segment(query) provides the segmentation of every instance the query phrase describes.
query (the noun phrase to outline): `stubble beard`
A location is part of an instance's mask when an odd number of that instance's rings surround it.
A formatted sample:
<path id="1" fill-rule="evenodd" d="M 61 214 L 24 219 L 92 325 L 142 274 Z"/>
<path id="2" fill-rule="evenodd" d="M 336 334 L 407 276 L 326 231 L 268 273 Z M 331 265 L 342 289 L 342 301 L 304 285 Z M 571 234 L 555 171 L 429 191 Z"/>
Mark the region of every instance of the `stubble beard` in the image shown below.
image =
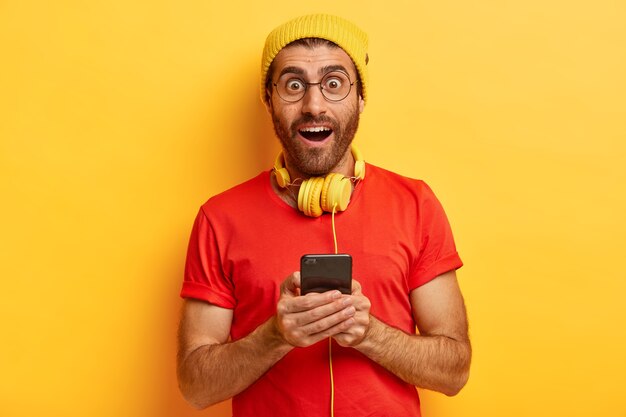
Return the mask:
<path id="1" fill-rule="evenodd" d="M 328 174 L 340 163 L 355 136 L 359 124 L 360 114 L 356 107 L 351 113 L 343 129 L 337 120 L 324 115 L 316 117 L 306 115 L 299 119 L 294 121 L 290 126 L 286 126 L 276 114 L 272 111 L 272 118 L 275 132 L 283 148 L 286 157 L 296 170 L 308 176 L 320 176 Z M 331 123 L 333 131 L 334 138 L 329 147 L 315 148 L 308 148 L 297 138 L 298 132 L 296 126 L 303 123 Z"/>

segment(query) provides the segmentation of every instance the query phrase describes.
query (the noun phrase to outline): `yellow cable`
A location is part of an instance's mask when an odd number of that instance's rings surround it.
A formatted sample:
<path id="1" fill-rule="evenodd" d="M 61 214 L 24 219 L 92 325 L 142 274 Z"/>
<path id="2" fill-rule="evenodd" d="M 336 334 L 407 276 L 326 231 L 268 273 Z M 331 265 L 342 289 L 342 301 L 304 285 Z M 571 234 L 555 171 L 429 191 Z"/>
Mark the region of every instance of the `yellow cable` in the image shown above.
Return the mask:
<path id="1" fill-rule="evenodd" d="M 332 338 L 329 337 L 329 360 L 330 382 L 331 388 L 330 409 L 330 413 L 331 417 L 334 417 L 334 381 L 332 359 Z M 338 253 L 338 249 L 336 231 L 334 218 L 337 204 L 335 203 L 332 210 L 331 219 L 335 253 L 336 254 Z"/>
<path id="2" fill-rule="evenodd" d="M 332 354 L 332 338 L 329 338 L 329 360 L 330 378 L 331 390 L 330 409 L 330 413 L 331 417 L 334 417 L 334 380 L 333 375 Z"/>
<path id="3" fill-rule="evenodd" d="M 337 205 L 337 204 L 336 202 L 334 206 L 333 206 L 331 218 L 332 220 L 332 228 L 334 243 L 335 254 L 338 254 L 338 249 L 336 232 L 335 225 L 335 213 Z"/>

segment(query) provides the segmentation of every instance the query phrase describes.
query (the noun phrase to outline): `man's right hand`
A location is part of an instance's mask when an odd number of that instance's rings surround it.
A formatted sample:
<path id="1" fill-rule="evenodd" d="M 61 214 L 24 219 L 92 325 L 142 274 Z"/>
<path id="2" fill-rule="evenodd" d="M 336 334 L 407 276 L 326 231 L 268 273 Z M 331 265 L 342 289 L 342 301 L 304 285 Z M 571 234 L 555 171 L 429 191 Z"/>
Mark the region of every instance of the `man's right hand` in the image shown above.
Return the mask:
<path id="1" fill-rule="evenodd" d="M 322 293 L 310 293 L 300 297 L 300 272 L 293 272 L 281 285 L 281 294 L 277 305 L 276 326 L 278 331 L 286 342 L 293 346 L 300 347 L 306 347 L 314 344 L 326 338 L 331 337 L 348 329 L 354 324 L 355 309 L 350 298 L 337 291 L 330 291 Z"/>
<path id="2" fill-rule="evenodd" d="M 191 404 L 200 409 L 232 397 L 246 389 L 294 347 L 305 347 L 348 330 L 355 322 L 351 298 L 336 291 L 300 296 L 300 272 L 295 272 L 282 283 L 276 315 L 262 324 L 246 336 L 235 341 L 228 342 L 233 316 L 233 310 L 215 306 L 204 301 L 190 299 L 185 301 L 179 331 L 178 378 L 182 393 Z"/>

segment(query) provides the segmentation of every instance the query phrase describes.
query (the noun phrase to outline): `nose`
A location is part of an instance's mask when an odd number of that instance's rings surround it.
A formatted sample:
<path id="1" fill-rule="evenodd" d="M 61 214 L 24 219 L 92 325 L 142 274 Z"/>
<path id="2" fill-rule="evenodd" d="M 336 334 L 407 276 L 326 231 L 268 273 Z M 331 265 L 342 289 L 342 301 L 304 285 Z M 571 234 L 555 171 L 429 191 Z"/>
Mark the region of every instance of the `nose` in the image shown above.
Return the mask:
<path id="1" fill-rule="evenodd" d="M 322 94 L 321 90 L 318 85 L 310 85 L 302 99 L 302 114 L 309 114 L 314 116 L 324 114 L 326 110 L 326 100 Z"/>

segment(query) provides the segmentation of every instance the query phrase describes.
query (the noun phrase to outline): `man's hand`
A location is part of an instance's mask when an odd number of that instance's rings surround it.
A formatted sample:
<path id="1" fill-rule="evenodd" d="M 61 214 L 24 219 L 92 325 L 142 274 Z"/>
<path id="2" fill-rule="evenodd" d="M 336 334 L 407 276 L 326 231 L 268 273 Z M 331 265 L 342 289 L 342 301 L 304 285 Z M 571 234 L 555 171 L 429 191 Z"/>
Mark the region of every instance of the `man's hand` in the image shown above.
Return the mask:
<path id="1" fill-rule="evenodd" d="M 371 303 L 369 299 L 363 295 L 361 286 L 359 282 L 353 279 L 352 282 L 352 295 L 345 297 L 352 302 L 351 303 L 355 310 L 355 313 L 353 317 L 353 324 L 347 329 L 333 337 L 341 346 L 348 347 L 354 347 L 361 343 L 365 337 L 370 326 L 370 311 Z"/>
<path id="2" fill-rule="evenodd" d="M 441 392 L 449 396 L 457 394 L 468 380 L 471 357 L 471 347 L 468 335 L 468 326 L 463 298 L 456 278 L 456 274 L 453 270 L 443 274 L 411 291 L 409 296 L 413 311 L 414 319 L 420 334 L 408 333 L 390 326 L 371 315 L 369 321 L 369 326 L 360 342 L 351 346 L 405 381 L 415 386 Z M 359 308 L 355 299 L 354 304 L 357 310 L 354 321 L 358 321 Z"/>
<path id="3" fill-rule="evenodd" d="M 350 331 L 358 323 L 354 316 L 358 311 L 353 304 L 359 297 L 342 295 L 340 291 L 330 291 L 322 293 L 310 293 L 300 297 L 300 272 L 294 272 L 281 284 L 281 294 L 277 307 L 276 326 L 285 341 L 293 346 L 306 347 L 314 344 L 321 340 L 348 332 L 344 338 L 351 341 L 359 331 Z M 360 316 L 359 321 L 364 321 Z M 367 310 L 369 315 L 369 306 Z"/>

